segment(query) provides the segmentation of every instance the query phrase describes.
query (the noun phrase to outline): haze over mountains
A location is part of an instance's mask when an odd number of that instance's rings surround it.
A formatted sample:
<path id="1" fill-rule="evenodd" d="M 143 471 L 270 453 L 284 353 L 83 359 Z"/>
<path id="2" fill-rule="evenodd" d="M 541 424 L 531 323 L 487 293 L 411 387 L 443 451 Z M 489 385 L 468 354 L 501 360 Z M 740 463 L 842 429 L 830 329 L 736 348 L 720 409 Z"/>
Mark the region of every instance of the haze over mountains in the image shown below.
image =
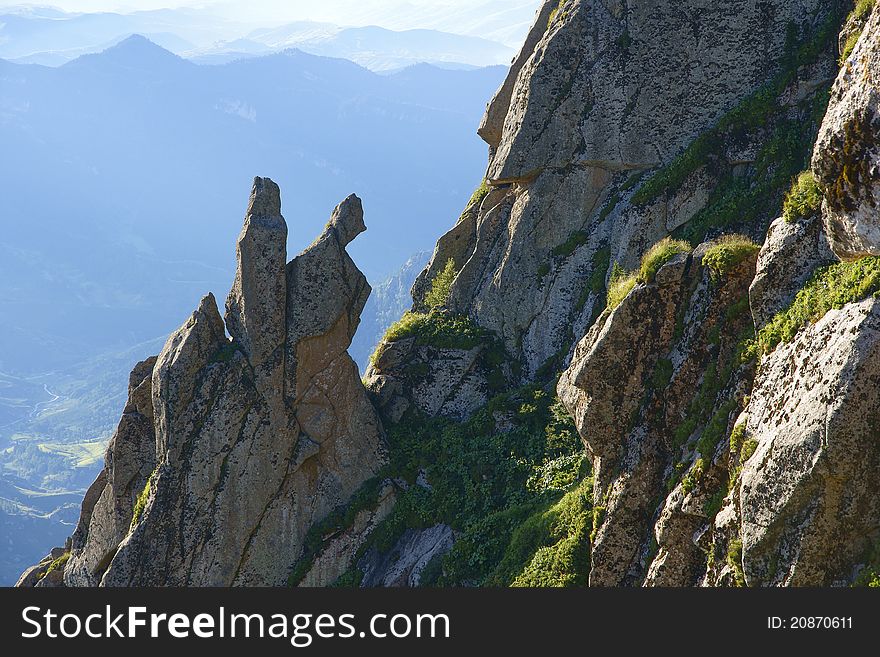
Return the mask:
<path id="1" fill-rule="evenodd" d="M 536 1 L 499 2 L 494 0 L 451 9 L 407 3 L 382 3 L 365 11 L 361 3 L 353 4 L 346 13 L 340 10 L 346 3 L 330 3 L 332 11 L 298 8 L 295 2 L 285 11 L 259 2 L 244 15 L 234 11 L 237 5 L 211 5 L 201 8 L 163 9 L 131 12 L 69 13 L 50 7 L 19 6 L 0 10 L 0 58 L 21 62 L 57 66 L 84 54 L 99 52 L 134 34 L 141 34 L 174 53 L 201 63 L 217 64 L 240 58 L 266 54 L 294 47 L 313 54 L 345 58 L 377 71 L 393 70 L 416 63 L 430 63 L 461 67 L 507 64 L 522 39 L 535 10 Z"/>
<path id="2" fill-rule="evenodd" d="M 485 146 L 474 133 L 486 102 L 506 74 L 503 66 L 456 71 L 423 64 L 382 76 L 346 60 L 317 57 L 295 49 L 214 66 L 197 65 L 140 36 L 132 36 L 99 54 L 86 55 L 56 68 L 0 61 L 0 193 L 2 197 L 0 259 L 0 453 L 0 583 L 6 583 L 45 546 L 68 535 L 83 490 L 93 477 L 126 393 L 126 374 L 137 360 L 160 349 L 166 335 L 179 325 L 207 289 L 224 298 L 234 269 L 234 245 L 253 175 L 271 175 L 284 189 L 284 212 L 290 226 L 289 253 L 299 252 L 321 231 L 334 205 L 354 190 L 364 199 L 368 232 L 350 247 L 353 257 L 376 285 L 395 272 L 415 253 L 426 250 L 453 220 L 483 176 Z M 372 336 L 384 327 L 364 316 Z M 399 305 L 399 290 L 386 298 Z M 372 346 L 362 339 L 364 359 Z M 417 271 L 403 272 L 408 281 Z"/>

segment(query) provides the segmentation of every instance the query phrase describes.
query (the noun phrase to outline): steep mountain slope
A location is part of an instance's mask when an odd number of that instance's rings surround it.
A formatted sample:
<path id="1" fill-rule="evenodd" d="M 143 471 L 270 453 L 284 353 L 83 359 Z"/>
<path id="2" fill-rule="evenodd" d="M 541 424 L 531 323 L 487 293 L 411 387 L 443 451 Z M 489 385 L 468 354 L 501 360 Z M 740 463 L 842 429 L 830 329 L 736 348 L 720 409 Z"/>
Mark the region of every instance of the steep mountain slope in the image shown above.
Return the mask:
<path id="1" fill-rule="evenodd" d="M 372 230 L 349 247 L 371 281 L 382 281 L 415 253 L 427 248 L 470 192 L 483 167 L 485 148 L 473 131 L 491 93 L 503 79 L 505 68 L 457 71 L 421 66 L 388 76 L 375 75 L 351 63 L 292 52 L 227 66 L 200 68 L 140 38 L 133 38 L 110 50 L 55 69 L 0 62 L 0 192 L 5 200 L 0 215 L 0 303 L 0 480 L 9 486 L 10 523 L 30 522 L 19 513 L 29 508 L 39 515 L 31 524 L 45 529 L 43 541 L 56 543 L 76 524 L 67 509 L 48 517 L 17 490 L 82 496 L 100 468 L 101 445 L 110 438 L 126 399 L 127 375 L 133 364 L 159 351 L 168 336 L 208 290 L 225 297 L 235 269 L 233 244 L 246 203 L 239 190 L 248 186 L 256 168 L 275 176 L 296 199 L 287 250 L 297 254 L 321 231 L 334 201 L 356 189 L 363 190 Z M 0 548 L 0 582 L 9 584 L 46 550 L 27 546 L 22 532 L 10 532 Z M 72 453 L 87 447 L 95 451 L 91 464 Z M 375 341 L 360 348 L 364 365 Z"/>
<path id="2" fill-rule="evenodd" d="M 871 132 L 871 119 L 873 70 L 865 35 L 844 62 L 814 156 L 814 174 L 800 175 L 759 256 L 759 244 L 780 209 L 793 177 L 807 167 L 838 64 L 838 31 L 842 48 L 865 22 L 865 2 L 842 27 L 843 6 L 731 3 L 710 10 L 687 3 L 660 3 L 647 15 L 625 3 L 545 2 L 522 52 L 485 117 L 480 133 L 490 144 L 488 179 L 453 229 L 439 241 L 431 263 L 414 288 L 415 310 L 390 331 L 367 375 L 392 436 L 452 419 L 466 428 L 488 410 L 490 424 L 479 431 L 480 440 L 497 441 L 527 409 L 507 406 L 511 387 L 525 383 L 549 391 L 561 371 L 558 392 L 586 445 L 592 473 L 581 485 L 569 469 L 566 492 L 590 486 L 589 520 L 568 526 L 568 534 L 535 532 L 546 509 L 531 486 L 539 516 L 528 516 L 475 571 L 460 564 L 486 530 L 486 519 L 440 512 L 431 519 L 457 525 L 460 540 L 435 568 L 445 583 L 517 583 L 541 565 L 544 582 L 563 583 L 588 571 L 590 585 L 827 584 L 853 581 L 880 530 L 872 476 L 876 422 L 872 389 L 876 365 L 870 300 L 853 305 L 877 289 L 873 261 L 837 266 L 828 244 L 843 258 L 871 252 L 867 246 L 841 246 L 871 237 Z M 494 523 L 509 522 L 519 502 L 497 505 Z M 574 541 L 589 565 L 561 552 L 565 540 Z M 544 445 L 553 430 L 538 423 L 531 438 Z M 833 306 L 845 313 L 803 330 Z M 815 212 L 824 192 L 827 240 Z M 468 356 L 481 348 L 495 353 L 491 364 Z M 516 554 L 520 574 L 500 579 Z M 781 331 L 794 346 L 775 349 Z M 684 29 L 695 35 L 700 48 L 694 53 Z M 398 450 L 420 449 L 392 443 L 392 463 Z M 809 426 L 826 427 L 822 439 Z"/>
<path id="3" fill-rule="evenodd" d="M 877 584 L 880 539 L 878 409 L 880 382 L 880 267 L 875 252 L 877 62 L 880 9 L 861 1 L 847 19 L 848 3 L 736 1 L 715 7 L 691 0 L 634 7 L 625 1 L 547 0 L 540 9 L 526 44 L 486 114 L 480 133 L 490 146 L 488 175 L 413 287 L 414 307 L 391 327 L 373 357 L 364 382 L 383 435 L 373 442 L 373 422 L 359 435 L 375 445 L 353 485 L 301 525 L 266 578 L 233 576 L 233 583 L 278 582 L 283 572 L 289 585 L 402 586 L 772 586 Z M 221 428 L 196 423 L 194 460 L 162 447 L 170 430 L 158 413 L 152 426 L 160 454 L 174 469 L 196 468 L 193 479 L 162 477 L 145 487 L 146 523 L 178 518 L 175 503 L 196 504 L 211 473 L 200 474 L 203 440 Z M 185 563 L 214 558 L 219 573 L 242 560 L 240 550 L 206 546 L 197 543 L 127 580 L 127 555 L 103 582 L 201 581 Z M 254 351 L 236 314 L 247 267 L 243 267 L 228 307 L 227 324 L 255 373 L 299 363 L 273 341 Z M 81 584 L 72 565 L 83 554 L 76 534 L 65 552 L 59 549 L 23 577 L 23 585 Z M 165 364 L 177 341 L 210 321 L 208 309 L 169 342 L 153 371 L 154 408 L 162 409 L 161 385 L 203 385 L 192 373 L 171 380 Z M 136 512 L 119 554 L 151 554 L 151 537 Z M 349 438 L 351 405 L 341 402 L 332 422 L 318 422 L 330 437 Z M 261 278 L 257 325 L 273 328 L 282 316 L 267 306 L 275 296 Z M 298 311 L 295 324 L 323 314 L 312 304 L 290 306 Z M 364 389 L 352 383 L 335 400 L 361 399 Z M 236 500 L 211 510 L 222 525 Z M 296 495 L 281 495 L 279 505 L 296 505 Z"/>

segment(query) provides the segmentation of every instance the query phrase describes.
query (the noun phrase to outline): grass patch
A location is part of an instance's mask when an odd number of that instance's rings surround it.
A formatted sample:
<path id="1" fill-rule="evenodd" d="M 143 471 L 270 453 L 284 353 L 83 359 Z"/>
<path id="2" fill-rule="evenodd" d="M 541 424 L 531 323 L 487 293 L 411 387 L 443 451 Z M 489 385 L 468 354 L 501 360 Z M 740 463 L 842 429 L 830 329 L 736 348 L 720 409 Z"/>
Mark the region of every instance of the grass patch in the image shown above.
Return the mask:
<path id="1" fill-rule="evenodd" d="M 628 273 L 615 263 L 609 282 L 608 287 L 606 303 L 607 307 L 612 310 L 618 307 L 623 300 L 630 293 L 637 283 L 637 273 Z"/>
<path id="2" fill-rule="evenodd" d="M 857 302 L 880 292 L 880 257 L 869 256 L 855 261 L 838 263 L 820 269 L 814 274 L 789 307 L 775 316 L 767 325 L 758 332 L 753 349 L 758 354 L 769 354 L 781 343 L 790 342 L 801 329 L 822 319 L 829 310 L 842 308 L 847 304 Z"/>
<path id="3" fill-rule="evenodd" d="M 398 321 L 390 327 L 383 338 L 384 342 L 395 342 L 415 336 L 417 344 L 435 346 L 441 348 L 450 348 L 471 349 L 490 336 L 489 332 L 477 326 L 473 321 L 466 317 L 441 312 L 421 313 L 407 311 Z"/>
<path id="4" fill-rule="evenodd" d="M 738 265 L 746 259 L 754 257 L 760 250 L 760 246 L 746 236 L 734 234 L 723 236 L 708 248 L 702 259 L 702 263 L 709 268 L 713 280 L 717 281 L 725 276 Z"/>
<path id="5" fill-rule="evenodd" d="M 479 187 L 474 192 L 468 202 L 467 207 L 479 206 L 492 189 L 484 178 Z"/>
<path id="6" fill-rule="evenodd" d="M 457 274 L 454 259 L 450 258 L 446 263 L 443 270 L 434 277 L 430 288 L 425 297 L 425 304 L 432 310 L 437 310 L 443 307 L 448 303 L 451 291 L 452 284 Z"/>
<path id="7" fill-rule="evenodd" d="M 734 586 L 739 587 L 744 587 L 746 583 L 742 566 L 743 554 L 743 547 L 741 539 L 734 539 L 729 542 L 727 557 L 727 562 L 734 572 Z"/>
<path id="8" fill-rule="evenodd" d="M 758 442 L 754 439 L 749 438 L 744 441 L 740 449 L 740 462 L 743 463 L 749 460 L 754 454 L 758 446 Z"/>
<path id="9" fill-rule="evenodd" d="M 876 3 L 876 0 L 858 0 L 854 8 L 847 18 L 847 22 L 851 21 L 866 22 Z M 863 29 L 851 33 L 847 39 L 841 51 L 839 62 L 841 67 L 851 54 L 861 36 Z"/>
<path id="10" fill-rule="evenodd" d="M 137 498 L 133 511 L 132 519 L 130 525 L 129 531 L 132 531 L 140 521 L 151 493 L 154 482 L 158 472 L 158 466 L 148 478 L 144 488 Z"/>
<path id="11" fill-rule="evenodd" d="M 547 29 L 549 30 L 557 16 L 559 15 L 560 10 L 562 6 L 566 0 L 558 0 L 556 7 L 552 10 L 548 18 Z"/>
<path id="12" fill-rule="evenodd" d="M 783 216 L 786 221 L 791 223 L 801 218 L 805 218 L 819 211 L 823 196 L 822 190 L 811 171 L 803 171 L 794 181 L 783 202 Z"/>
<path id="13" fill-rule="evenodd" d="M 850 34 L 845 42 L 840 56 L 839 63 L 842 67 L 852 53 L 860 38 L 863 31 L 858 31 Z"/>
<path id="14" fill-rule="evenodd" d="M 677 240 L 670 237 L 665 237 L 649 249 L 647 253 L 642 258 L 638 276 L 638 282 L 643 283 L 649 283 L 653 281 L 660 268 L 679 254 L 686 253 L 690 253 L 692 249 L 688 242 L 681 240 Z"/>
<path id="15" fill-rule="evenodd" d="M 588 479 L 545 511 L 540 511 L 530 517 L 514 531 L 505 554 L 492 579 L 500 585 L 510 581 L 512 587 L 557 587 L 586 586 L 588 581 L 590 554 L 589 534 L 592 526 L 591 498 L 592 494 L 592 481 Z"/>
<path id="16" fill-rule="evenodd" d="M 651 247 L 642 258 L 639 269 L 635 272 L 627 272 L 615 263 L 608 286 L 607 301 L 607 308 L 615 309 L 638 283 L 649 283 L 653 281 L 658 271 L 675 256 L 682 253 L 690 253 L 692 249 L 689 243 L 684 241 L 666 237 Z"/>
<path id="17" fill-rule="evenodd" d="M 63 569 L 66 563 L 71 557 L 71 553 L 68 551 L 63 554 L 59 557 L 51 562 L 51 563 L 43 574 L 38 578 L 41 580 L 53 572 L 57 570 Z"/>
<path id="18" fill-rule="evenodd" d="M 684 476 L 681 483 L 683 492 L 687 495 L 693 491 L 705 472 L 705 462 L 703 458 L 698 458 L 691 469 Z"/>
<path id="19" fill-rule="evenodd" d="M 876 3 L 876 0 L 858 0 L 853 10 L 847 19 L 862 20 L 866 20 L 872 11 Z"/>

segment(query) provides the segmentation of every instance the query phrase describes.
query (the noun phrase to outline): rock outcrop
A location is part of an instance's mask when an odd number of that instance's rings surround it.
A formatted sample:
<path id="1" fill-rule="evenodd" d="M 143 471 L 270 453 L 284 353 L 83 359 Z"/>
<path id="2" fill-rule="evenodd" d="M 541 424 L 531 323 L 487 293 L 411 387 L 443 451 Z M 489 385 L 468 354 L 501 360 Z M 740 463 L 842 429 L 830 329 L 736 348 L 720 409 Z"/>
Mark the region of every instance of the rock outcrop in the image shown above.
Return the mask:
<path id="1" fill-rule="evenodd" d="M 344 249 L 365 228 L 360 200 L 352 195 L 336 208 L 322 235 L 300 255 L 286 263 L 287 226 L 282 216 L 279 188 L 271 180 L 256 178 L 238 248 L 238 271 L 226 305 L 225 325 L 212 295 L 206 296 L 188 321 L 170 337 L 159 356 L 135 367 L 126 410 L 108 450 L 106 467 L 86 496 L 80 523 L 70 542 L 64 581 L 68 586 L 212 586 L 285 584 L 302 552 L 307 529 L 349 499 L 385 463 L 385 452 L 382 426 L 361 383 L 356 366 L 346 352 L 371 289 Z M 313 576 L 313 584 L 329 584 L 319 572 Z"/>
<path id="2" fill-rule="evenodd" d="M 877 136 L 880 128 L 880 14 L 875 8 L 853 51 L 844 63 L 832 90 L 828 110 L 816 143 L 812 165 L 813 172 L 826 190 L 823 214 L 831 246 L 837 256 L 843 259 L 851 259 L 866 255 L 880 255 L 880 150 Z"/>
<path id="3" fill-rule="evenodd" d="M 737 361 L 737 338 L 750 323 L 746 293 L 754 272 L 755 251 L 746 252 L 742 259 L 720 277 L 701 263 L 709 245 L 701 245 L 691 255 L 677 254 L 659 269 L 653 282 L 637 285 L 612 312 L 603 315 L 576 348 L 574 358 L 558 383 L 558 394 L 569 410 L 593 458 L 594 508 L 599 510 L 594 526 L 590 586 L 612 586 L 648 583 L 669 586 L 695 585 L 700 578 L 704 557 L 690 537 L 712 519 L 704 509 L 705 493 L 702 487 L 685 483 L 718 479 L 724 438 L 738 400 L 746 394 L 740 384 L 747 375 Z"/>
<path id="4" fill-rule="evenodd" d="M 646 4 L 621 1 L 565 0 L 543 3 L 528 38 L 507 79 L 488 108 L 480 133 L 491 147 L 487 178 L 491 189 L 438 244 L 431 264 L 413 289 L 417 307 L 431 281 L 452 257 L 458 270 L 449 306 L 500 336 L 510 354 L 520 360 L 526 381 L 553 358 L 566 355 L 602 308 L 602 294 L 591 291 L 590 280 L 607 275 L 614 261 L 631 268 L 650 246 L 705 208 L 718 181 L 710 170 L 698 170 L 679 193 L 638 205 L 631 200 L 650 172 L 667 164 L 752 92 L 776 76 L 788 58 L 788 25 L 801 26 L 804 41 L 811 37 L 805 16 L 819 24 L 832 9 L 815 0 L 793 4 L 785 1 L 715 3 L 668 0 Z M 803 84 L 792 93 L 801 100 L 832 74 L 826 67 L 802 67 Z M 754 163 L 758 148 L 738 143 L 727 154 L 733 166 Z"/>
<path id="5" fill-rule="evenodd" d="M 772 223 L 759 255 L 756 274 L 749 291 L 752 315 L 757 328 L 763 327 L 778 313 L 788 306 L 816 269 L 836 261 L 824 232 L 821 217 L 817 213 L 791 222 L 781 217 Z"/>
<path id="6" fill-rule="evenodd" d="M 445 525 L 437 525 L 423 530 L 407 529 L 389 552 L 383 554 L 373 549 L 367 552 L 358 564 L 364 574 L 362 587 L 419 587 L 423 572 L 431 561 L 442 556 L 452 548 L 454 541 L 453 529 Z"/>
<path id="7" fill-rule="evenodd" d="M 20 585 L 327 585 L 391 586 L 500 584 L 573 585 L 616 586 L 848 585 L 880 568 L 869 555 L 880 554 L 880 287 L 880 244 L 876 78 L 880 71 L 880 9 L 845 24 L 842 43 L 865 29 L 839 71 L 837 45 L 844 3 L 814 0 L 754 2 L 547 0 L 478 130 L 490 148 L 488 175 L 413 286 L 414 305 L 378 347 L 363 383 L 347 351 L 370 289 L 344 249 L 365 228 L 359 199 L 346 198 L 316 241 L 288 264 L 278 187 L 258 178 L 238 246 L 238 269 L 223 320 L 210 294 L 155 358 L 135 367 L 124 414 L 108 451 L 106 467 L 87 494 L 79 526 L 69 541 L 23 575 Z M 806 204 L 788 186 L 810 161 L 815 181 Z M 824 97 L 834 83 L 824 122 Z"/>
<path id="8" fill-rule="evenodd" d="M 854 566 L 870 551 L 880 532 L 880 333 L 880 301 L 872 298 L 829 312 L 821 321 L 801 332 L 793 342 L 780 346 L 763 361 L 748 408 L 746 434 L 757 443 L 755 453 L 743 466 L 740 495 L 744 576 L 748 585 L 828 586 L 852 581 Z"/>

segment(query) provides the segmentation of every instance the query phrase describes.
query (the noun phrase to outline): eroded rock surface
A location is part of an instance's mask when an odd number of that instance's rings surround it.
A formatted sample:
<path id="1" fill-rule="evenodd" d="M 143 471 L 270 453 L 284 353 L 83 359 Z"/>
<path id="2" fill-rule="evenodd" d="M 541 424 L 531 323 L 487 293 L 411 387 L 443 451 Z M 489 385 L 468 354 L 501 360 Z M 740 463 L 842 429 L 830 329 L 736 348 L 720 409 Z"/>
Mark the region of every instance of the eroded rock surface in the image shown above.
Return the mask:
<path id="1" fill-rule="evenodd" d="M 66 585 L 147 586 L 283 585 L 300 557 L 308 528 L 345 503 L 385 462 L 383 430 L 347 350 L 371 288 L 344 249 L 365 228 L 360 200 L 353 195 L 337 207 L 322 235 L 299 256 L 286 263 L 287 226 L 281 214 L 280 190 L 271 180 L 257 178 L 237 249 L 238 271 L 226 305 L 225 325 L 212 294 L 205 297 L 188 321 L 169 338 L 159 356 L 137 366 L 132 375 L 128 404 L 109 448 L 106 467 L 86 497 L 79 526 L 70 542 L 71 557 L 63 572 Z M 326 570 L 314 573 L 312 584 L 328 584 L 333 572 Z"/>
<path id="2" fill-rule="evenodd" d="M 747 257 L 719 279 L 700 263 L 708 245 L 703 245 L 690 254 L 677 254 L 659 270 L 654 281 L 636 286 L 616 309 L 602 317 L 578 345 L 571 364 L 559 380 L 558 391 L 593 458 L 595 524 L 593 537 L 590 586 L 650 585 L 681 586 L 696 585 L 705 566 L 705 557 L 693 538 L 699 528 L 707 526 L 712 517 L 704 510 L 709 484 L 720 478 L 725 437 L 738 399 L 745 395 L 740 383 L 748 374 L 740 368 L 736 355 L 737 335 L 751 323 L 747 302 L 748 285 L 754 273 L 754 256 Z M 702 440 L 714 424 L 721 424 L 717 438 Z M 686 472 L 697 485 L 682 487 Z"/>
<path id="3" fill-rule="evenodd" d="M 876 6 L 853 51 L 844 63 L 832 90 L 830 103 L 817 140 L 812 162 L 813 172 L 827 191 L 823 214 L 832 250 L 842 259 L 856 258 L 865 255 L 880 255 L 880 214 L 877 207 L 880 202 L 880 144 L 877 137 L 880 126 L 880 12 Z"/>
<path id="4" fill-rule="evenodd" d="M 742 474 L 741 501 L 743 564 L 746 581 L 752 585 L 826 586 L 852 579 L 852 569 L 880 536 L 880 334 L 880 301 L 872 298 L 829 313 L 815 325 L 804 330 L 792 343 L 779 346 L 762 364 L 748 410 L 747 434 L 758 443 L 753 457 L 746 462 Z"/>
<path id="5" fill-rule="evenodd" d="M 632 204 L 636 178 L 672 161 L 685 147 L 777 72 L 785 58 L 787 25 L 802 25 L 805 15 L 818 22 L 829 8 L 817 0 L 719 3 L 667 0 L 645 4 L 603 0 L 568 0 L 543 4 L 527 41 L 510 74 L 490 106 L 480 132 L 490 145 L 489 192 L 438 244 L 432 262 L 414 289 L 417 308 L 430 282 L 452 257 L 458 271 L 450 301 L 452 311 L 470 316 L 501 337 L 509 353 L 521 361 L 523 378 L 529 380 L 552 359 L 566 356 L 602 307 L 602 291 L 590 281 L 605 278 L 614 262 L 630 268 L 651 245 L 692 218 L 708 204 L 716 180 L 705 170 L 696 171 L 679 193 L 641 208 Z M 753 162 L 759 147 L 739 143 L 727 154 L 731 164 Z M 810 79 L 792 93 L 808 95 L 823 83 L 828 71 L 802 69 Z"/>
<path id="6" fill-rule="evenodd" d="M 756 275 L 749 292 L 752 315 L 756 326 L 760 328 L 765 325 L 778 313 L 788 306 L 816 269 L 836 261 L 827 241 L 820 216 L 816 214 L 790 223 L 781 217 L 774 221 L 770 228 L 758 258 Z"/>

